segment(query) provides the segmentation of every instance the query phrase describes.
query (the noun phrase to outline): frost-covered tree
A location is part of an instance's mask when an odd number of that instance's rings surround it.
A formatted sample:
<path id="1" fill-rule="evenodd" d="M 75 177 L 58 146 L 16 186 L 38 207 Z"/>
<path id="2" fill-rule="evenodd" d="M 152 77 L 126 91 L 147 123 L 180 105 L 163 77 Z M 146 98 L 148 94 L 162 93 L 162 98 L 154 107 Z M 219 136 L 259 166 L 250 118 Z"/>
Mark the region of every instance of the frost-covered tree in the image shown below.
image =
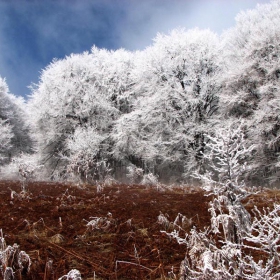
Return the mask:
<path id="1" fill-rule="evenodd" d="M 72 55 L 62 60 L 54 60 L 42 73 L 39 84 L 35 86 L 29 103 L 31 114 L 37 129 L 37 138 L 41 160 L 45 166 L 48 175 L 55 174 L 62 175 L 68 170 L 85 179 L 93 176 L 97 178 L 101 175 L 96 174 L 96 165 L 113 164 L 113 160 L 110 152 L 112 144 L 109 136 L 114 122 L 119 115 L 130 110 L 129 99 L 129 89 L 131 85 L 129 74 L 133 64 L 132 54 L 123 50 L 114 51 L 100 50 L 93 46 L 92 53 L 85 53 L 78 55 Z"/>
<path id="2" fill-rule="evenodd" d="M 183 162 L 194 154 L 195 160 L 189 163 L 191 167 L 198 158 L 200 150 L 203 149 L 203 132 L 211 128 L 207 125 L 218 108 L 218 98 L 217 94 L 219 87 L 215 80 L 219 72 L 218 57 L 219 42 L 216 35 L 207 30 L 203 31 L 195 29 L 189 31 L 175 30 L 169 35 L 158 35 L 154 44 L 138 56 L 132 74 L 135 84 L 133 88 L 136 92 L 133 109 L 130 113 L 122 115 L 117 121 L 112 134 L 115 143 L 113 152 L 116 158 L 127 161 L 136 166 L 143 168 L 145 173 L 150 172 L 157 174 L 162 179 L 169 179 L 173 180 L 180 178 L 183 172 Z"/>
<path id="3" fill-rule="evenodd" d="M 213 196 L 213 200 L 210 204 L 209 210 L 212 217 L 211 222 L 213 232 L 217 233 L 222 225 L 224 234 L 226 240 L 237 243 L 240 241 L 244 233 L 248 232 L 250 225 L 250 216 L 242 204 L 242 200 L 249 195 L 245 188 L 244 180 L 244 176 L 250 167 L 251 154 L 255 146 L 247 144 L 245 135 L 244 126 L 242 124 L 230 124 L 227 128 L 222 128 L 213 136 L 208 135 L 209 140 L 206 145 L 205 152 L 203 156 L 206 162 L 207 169 L 204 174 L 200 174 L 196 173 L 194 176 L 202 180 L 203 188 Z"/>
<path id="4" fill-rule="evenodd" d="M 202 155 L 207 167 L 206 172 L 202 175 L 198 174 L 199 178 L 203 179 L 207 186 L 209 184 L 209 190 L 213 190 L 212 186 L 216 186 L 220 188 L 224 186 L 231 185 L 237 188 L 242 188 L 244 185 L 244 180 L 246 177 L 247 170 L 251 168 L 252 162 L 252 155 L 256 146 L 247 142 L 246 127 L 242 121 L 236 123 L 224 122 L 223 127 L 217 128 L 215 134 L 211 135 L 206 135 L 207 141 L 205 144 L 205 151 Z"/>
<path id="5" fill-rule="evenodd" d="M 68 160 L 67 173 L 70 175 L 75 175 L 84 181 L 104 180 L 107 175 L 109 175 L 110 167 L 109 169 L 110 161 L 109 163 L 108 152 L 109 148 L 108 146 L 107 135 L 102 135 L 93 127 L 88 127 L 84 128 L 78 127 L 72 136 L 69 136 L 67 143 L 67 147 L 69 150 L 70 155 L 66 159 Z"/>
<path id="6" fill-rule="evenodd" d="M 0 130 L 1 134 L 0 139 L 0 155 L 2 163 L 9 163 L 12 158 L 19 155 L 21 153 L 29 153 L 32 151 L 33 143 L 30 132 L 30 128 L 28 124 L 28 118 L 26 110 L 26 105 L 22 99 L 16 97 L 9 92 L 8 86 L 5 80 L 0 77 Z"/>
<path id="7" fill-rule="evenodd" d="M 117 109 L 113 107 L 105 91 L 101 88 L 103 81 L 96 77 L 94 69 L 98 67 L 94 62 L 94 55 L 85 53 L 80 55 L 72 55 L 62 60 L 53 61 L 42 73 L 39 85 L 33 91 L 29 105 L 38 132 L 37 136 L 39 148 L 42 163 L 46 166 L 48 174 L 56 172 L 60 174 L 66 171 L 66 166 L 73 156 L 75 158 L 81 151 L 81 144 L 76 139 L 82 134 L 78 131 L 84 130 L 83 136 L 96 138 L 96 136 L 106 142 L 108 132 L 113 121 L 118 113 Z M 96 151 L 97 146 L 90 146 L 89 142 L 88 153 L 94 154 L 105 153 L 105 144 Z M 75 142 L 78 146 L 74 146 Z"/>
<path id="8" fill-rule="evenodd" d="M 278 168 L 280 145 L 279 137 L 280 133 L 279 113 L 280 82 L 279 84 L 280 72 L 280 47 L 279 43 L 280 33 L 280 21 L 279 17 L 280 9 L 280 0 L 275 0 L 268 4 L 258 5 L 255 9 L 240 13 L 236 18 L 236 26 L 226 32 L 223 36 L 224 59 L 226 65 L 223 86 L 223 93 L 220 97 L 223 110 L 222 115 L 225 118 L 243 118 L 246 122 L 249 129 L 248 134 L 248 141 L 257 145 L 258 148 L 255 157 L 255 168 L 250 171 L 251 178 L 261 183 L 274 182 L 279 180 L 279 166 Z"/>
<path id="9" fill-rule="evenodd" d="M 251 145 L 255 145 L 254 156 L 254 165 L 247 172 L 247 177 L 261 183 L 277 181 L 279 177 L 279 142 L 279 105 L 279 29 L 280 0 L 275 0 L 269 4 L 259 5 L 256 9 L 240 13 L 236 20 L 236 26 L 223 34 L 222 39 L 210 31 L 195 29 L 186 31 L 182 29 L 173 30 L 169 35 L 158 34 L 151 46 L 142 51 L 134 52 L 123 50 L 110 51 L 93 47 L 90 53 L 72 55 L 61 60 L 55 60 L 43 70 L 39 84 L 34 87 L 29 104 L 32 119 L 37 130 L 38 153 L 49 174 L 56 172 L 61 175 L 69 169 L 83 178 L 96 177 L 97 166 L 106 166 L 105 170 L 111 170 L 111 175 L 121 177 L 132 170 L 142 169 L 143 176 L 151 174 L 160 180 L 172 182 L 184 178 L 189 179 L 194 170 L 199 169 L 203 173 L 207 168 L 202 158 L 208 140 L 205 135 L 212 135 L 223 126 L 223 122 L 235 122 L 241 118 L 247 127 L 246 140 Z"/>
<path id="10" fill-rule="evenodd" d="M 168 36 L 158 35 L 154 45 L 142 52 L 131 53 L 124 50 L 110 51 L 93 48 L 91 53 L 70 56 L 62 60 L 53 61 L 42 73 L 39 85 L 33 89 L 30 104 L 30 110 L 38 132 L 37 136 L 42 162 L 51 173 L 57 170 L 60 174 L 66 171 L 68 163 L 73 169 L 81 171 L 81 167 L 73 168 L 73 163 L 88 161 L 84 166 L 87 174 L 96 172 L 94 167 L 90 168 L 93 161 L 99 166 L 101 161 L 111 166 L 115 176 L 124 171 L 123 167 L 135 166 L 144 169 L 145 173 L 154 173 L 160 177 L 168 177 L 173 171 L 178 178 L 183 172 L 182 165 L 186 157 L 191 155 L 193 150 L 197 157 L 203 146 L 203 131 L 207 129 L 207 123 L 217 108 L 218 102 L 217 92 L 219 88 L 214 79 L 219 69 L 217 61 L 218 53 L 218 38 L 209 31 L 194 30 L 187 32 L 183 30 L 176 30 Z"/>

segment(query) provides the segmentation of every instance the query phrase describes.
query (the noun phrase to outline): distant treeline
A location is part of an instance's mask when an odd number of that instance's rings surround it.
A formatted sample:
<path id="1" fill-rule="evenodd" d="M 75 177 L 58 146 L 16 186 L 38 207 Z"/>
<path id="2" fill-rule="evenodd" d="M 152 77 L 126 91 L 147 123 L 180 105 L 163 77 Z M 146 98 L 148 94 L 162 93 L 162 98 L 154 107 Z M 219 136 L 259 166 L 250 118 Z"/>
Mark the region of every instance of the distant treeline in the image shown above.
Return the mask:
<path id="1" fill-rule="evenodd" d="M 27 177 L 34 173 L 37 179 L 69 179 L 78 178 L 84 181 L 105 180 L 109 178 L 118 180 L 147 183 L 157 181 L 168 183 L 190 182 L 193 172 L 203 173 L 207 168 L 205 158 L 208 152 L 207 144 L 224 129 L 232 130 L 241 126 L 248 147 L 255 146 L 243 159 L 243 163 L 250 167 L 243 176 L 245 180 L 258 184 L 271 184 L 279 182 L 280 169 L 280 0 L 268 4 L 258 5 L 256 9 L 240 13 L 236 18 L 236 25 L 219 36 L 208 30 L 194 30 L 175 29 L 169 35 L 159 34 L 154 40 L 154 44 L 142 51 L 132 52 L 123 49 L 111 51 L 93 47 L 90 52 L 72 55 L 60 60 L 55 60 L 42 71 L 38 85 L 34 85 L 30 97 L 26 104 L 9 93 L 5 80 L 0 79 L 0 154 L 2 165 L 1 171 L 4 176 L 11 176 L 20 169 L 22 174 Z"/>

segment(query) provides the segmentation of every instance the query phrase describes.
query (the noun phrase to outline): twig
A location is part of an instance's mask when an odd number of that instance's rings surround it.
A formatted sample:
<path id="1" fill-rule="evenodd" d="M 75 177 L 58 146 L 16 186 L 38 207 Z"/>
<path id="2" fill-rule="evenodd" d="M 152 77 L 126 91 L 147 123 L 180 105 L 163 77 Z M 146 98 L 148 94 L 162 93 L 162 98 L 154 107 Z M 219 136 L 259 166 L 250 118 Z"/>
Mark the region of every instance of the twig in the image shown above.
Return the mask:
<path id="1" fill-rule="evenodd" d="M 149 268 L 139 264 L 127 261 L 116 261 L 116 272 L 117 270 L 117 264 L 120 263 L 131 264 L 132 265 L 139 266 L 147 270 L 152 272 L 153 270 Z"/>
<path id="2" fill-rule="evenodd" d="M 79 255 L 71 251 L 69 251 L 58 245 L 54 243 L 50 242 L 48 243 L 52 244 L 50 245 L 56 247 L 65 252 L 81 260 L 86 262 L 92 266 L 96 271 L 99 271 L 105 274 L 105 275 L 109 275 L 109 273 L 107 272 L 98 265 L 90 261 L 86 258 Z"/>

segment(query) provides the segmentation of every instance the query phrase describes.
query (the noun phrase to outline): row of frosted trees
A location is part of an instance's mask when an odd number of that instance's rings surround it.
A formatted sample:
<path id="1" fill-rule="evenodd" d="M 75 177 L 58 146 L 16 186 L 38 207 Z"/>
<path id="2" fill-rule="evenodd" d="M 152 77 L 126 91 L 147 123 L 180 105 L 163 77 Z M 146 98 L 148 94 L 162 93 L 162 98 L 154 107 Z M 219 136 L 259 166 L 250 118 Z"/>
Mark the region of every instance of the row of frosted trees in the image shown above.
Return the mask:
<path id="1" fill-rule="evenodd" d="M 134 52 L 123 50 L 110 51 L 93 47 L 90 53 L 74 54 L 61 60 L 55 60 L 43 70 L 38 85 L 34 85 L 27 104 L 20 104 L 19 100 L 9 94 L 5 82 L 1 80 L 0 128 L 4 136 L 0 140 L 0 153 L 2 162 L 11 164 L 2 167 L 2 173 L 11 173 L 17 169 L 19 164 L 35 171 L 39 179 L 69 179 L 78 178 L 84 181 L 104 180 L 110 178 L 135 182 L 156 182 L 175 183 L 191 180 L 193 172 L 203 174 L 208 167 L 203 155 L 207 155 L 207 144 L 224 128 L 233 129 L 241 124 L 247 145 L 255 147 L 243 160 L 249 167 L 243 177 L 249 181 L 268 184 L 279 181 L 280 119 L 279 121 L 280 95 L 280 1 L 278 0 L 237 15 L 235 27 L 218 36 L 210 31 L 195 29 L 186 31 L 182 29 L 174 30 L 168 35 L 159 34 L 155 39 L 153 45 L 142 51 Z M 8 117 L 9 112 L 17 112 Z"/>

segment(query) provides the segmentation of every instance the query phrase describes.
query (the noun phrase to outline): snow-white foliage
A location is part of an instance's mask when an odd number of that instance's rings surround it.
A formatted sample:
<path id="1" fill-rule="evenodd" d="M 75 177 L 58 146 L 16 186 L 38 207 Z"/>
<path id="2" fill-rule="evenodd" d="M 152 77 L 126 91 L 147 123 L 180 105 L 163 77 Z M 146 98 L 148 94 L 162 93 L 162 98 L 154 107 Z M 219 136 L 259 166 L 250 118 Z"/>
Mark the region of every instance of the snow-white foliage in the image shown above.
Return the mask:
<path id="1" fill-rule="evenodd" d="M 68 138 L 67 146 L 70 151 L 69 156 L 65 157 L 68 162 L 67 169 L 67 173 L 71 176 L 77 176 L 84 181 L 95 181 L 93 180 L 103 181 L 108 178 L 110 171 L 111 171 L 106 153 L 108 149 L 108 143 L 106 143 L 106 136 L 102 135 L 98 132 L 96 128 L 92 127 L 78 127 L 75 131 L 73 135 Z"/>
<path id="2" fill-rule="evenodd" d="M 10 179 L 20 179 L 23 183 L 26 182 L 30 181 L 34 179 L 38 180 L 42 180 L 46 178 L 42 177 L 42 172 L 43 166 L 39 165 L 39 160 L 37 154 L 26 154 L 22 153 L 11 160 L 11 162 L 3 167 L 0 174 L 3 178 Z"/>
<path id="3" fill-rule="evenodd" d="M 110 165 L 114 165 L 114 173 L 118 176 L 118 169 L 123 170 L 132 164 L 148 173 L 168 178 L 172 173 L 178 171 L 174 176 L 180 177 L 182 172 L 182 164 L 188 153 L 189 146 L 193 143 L 201 128 L 197 127 L 208 120 L 217 109 L 218 101 L 217 95 L 218 87 L 214 78 L 218 73 L 217 59 L 219 42 L 217 36 L 209 31 L 194 30 L 190 31 L 176 30 L 167 36 L 158 35 L 153 46 L 144 51 L 132 53 L 124 50 L 112 51 L 100 50 L 94 47 L 91 53 L 76 55 L 53 61 L 42 73 L 39 84 L 35 86 L 29 104 L 32 118 L 35 122 L 41 159 L 51 173 L 58 170 L 63 175 L 65 171 L 65 166 L 82 151 L 107 161 Z"/>
<path id="4" fill-rule="evenodd" d="M 239 243 L 229 241 L 224 237 L 210 230 L 199 231 L 194 228 L 187 234 L 183 237 L 181 232 L 177 230 L 167 234 L 171 237 L 176 239 L 178 243 L 187 246 L 186 258 L 181 262 L 180 275 L 180 280 L 191 279 L 253 279 L 257 280 L 268 279 L 278 279 L 280 275 L 279 271 L 280 267 L 279 256 L 280 206 L 275 205 L 273 210 L 265 209 L 261 212 L 256 207 L 255 212 L 255 216 L 248 232 L 244 232 Z"/>
<path id="5" fill-rule="evenodd" d="M 109 165 L 105 160 L 99 159 L 99 160 L 91 154 L 81 151 L 73 155 L 70 159 L 67 166 L 67 171 L 66 171 L 69 176 L 76 176 L 83 181 L 92 182 L 96 181 L 103 182 L 108 179 L 110 178 L 109 174 L 111 170 L 110 171 Z"/>
<path id="6" fill-rule="evenodd" d="M 9 163 L 13 157 L 18 155 L 22 152 L 30 152 L 33 144 L 31 139 L 30 130 L 27 119 L 27 114 L 25 110 L 25 105 L 22 99 L 16 97 L 9 92 L 8 86 L 5 80 L 0 77 L 0 164 Z"/>
<path id="7" fill-rule="evenodd" d="M 204 180 L 206 190 L 210 190 L 216 193 L 220 188 L 223 193 L 224 189 L 228 187 L 242 189 L 243 184 L 244 174 L 250 167 L 250 160 L 255 146 L 247 143 L 245 134 L 246 128 L 242 122 L 240 123 L 230 123 L 230 124 L 218 129 L 213 136 L 207 134 L 207 143 L 205 143 L 205 153 L 201 155 L 207 163 L 208 172 L 203 175 L 196 174 L 200 179 Z"/>
<path id="8" fill-rule="evenodd" d="M 239 170 L 246 177 L 259 182 L 271 183 L 279 180 L 280 123 L 279 119 L 280 97 L 279 39 L 280 35 L 280 0 L 275 0 L 268 4 L 259 5 L 256 9 L 240 13 L 236 19 L 236 25 L 219 37 L 211 31 L 195 29 L 190 30 L 178 29 L 171 31 L 168 35 L 158 34 L 152 45 L 141 51 L 132 52 L 123 50 L 110 51 L 93 47 L 90 52 L 72 55 L 60 60 L 55 60 L 43 70 L 38 85 L 34 85 L 28 105 L 31 121 L 35 129 L 35 138 L 38 143 L 38 154 L 49 178 L 69 178 L 66 167 L 86 157 L 96 162 L 105 162 L 111 167 L 110 175 L 117 179 L 130 179 L 124 177 L 131 165 L 143 169 L 143 174 L 153 174 L 162 183 L 179 183 L 190 178 L 191 174 L 199 168 L 202 173 L 208 168 L 201 155 L 206 153 L 205 144 L 226 122 L 235 123 L 241 119 L 246 129 L 246 144 L 248 148 L 254 146 L 251 168 L 245 171 Z M 92 180 L 91 176 L 72 168 L 75 177 L 80 176 L 82 180 Z M 224 174 L 234 181 L 234 174 Z M 4 83 L 1 91 L 7 91 Z M 15 122 L 6 122 L 11 126 Z"/>
<path id="9" fill-rule="evenodd" d="M 12 147 L 11 143 L 11 140 L 13 136 L 11 125 L 8 124 L 7 121 L 0 119 L 0 162 L 6 158 L 6 152 Z"/>
<path id="10" fill-rule="evenodd" d="M 280 22 L 279 18 L 280 8 L 280 0 L 274 0 L 268 4 L 258 5 L 255 9 L 240 13 L 236 18 L 236 26 L 224 33 L 223 40 L 223 44 L 226 66 L 223 77 L 222 93 L 220 96 L 222 115 L 234 118 L 244 118 L 248 127 L 248 142 L 257 145 L 255 160 L 255 168 L 248 172 L 257 182 L 276 182 L 279 178 L 280 171 L 278 165 L 277 167 L 280 139 L 279 125 L 280 91 L 279 75 L 280 71 L 280 58 L 279 54 L 280 50 L 279 40 L 280 36 Z"/>
<path id="11" fill-rule="evenodd" d="M 117 120 L 112 136 L 115 143 L 113 153 L 119 159 L 128 158 L 134 164 L 144 169 L 146 174 L 151 170 L 160 177 L 167 180 L 173 177 L 180 177 L 183 171 L 182 164 L 192 150 L 201 148 L 199 139 L 195 139 L 202 131 L 209 129 L 205 125 L 217 109 L 218 99 L 216 95 L 218 87 L 214 78 L 219 74 L 219 67 L 217 63 L 218 51 L 218 41 L 216 35 L 208 31 L 194 30 L 189 31 L 175 30 L 168 35 L 158 35 L 153 46 L 145 50 L 142 54 L 141 60 L 137 62 L 134 71 L 136 88 L 139 92 L 134 104 L 135 110 L 122 116 Z"/>
<path id="12" fill-rule="evenodd" d="M 49 170 L 50 174 L 57 170 L 63 174 L 68 161 L 66 157 L 76 157 L 76 154 L 83 150 L 86 144 L 87 153 L 98 153 L 107 154 L 106 145 L 108 141 L 108 134 L 110 126 L 117 115 L 118 111 L 113 105 L 103 85 L 103 81 L 99 79 L 96 64 L 101 62 L 100 57 L 96 57 L 92 54 L 85 53 L 81 55 L 73 55 L 60 61 L 54 61 L 43 71 L 39 85 L 35 88 L 29 104 L 32 116 L 38 131 L 37 138 L 39 146 L 39 151 L 42 162 Z M 102 141 L 102 147 L 97 151 L 95 146 Z"/>
<path id="13" fill-rule="evenodd" d="M 232 242 L 238 243 L 244 233 L 248 232 L 251 224 L 250 216 L 242 204 L 242 200 L 249 195 L 244 187 L 243 176 L 249 166 L 248 161 L 254 148 L 254 145 L 248 146 L 245 138 L 244 127 L 242 123 L 238 124 L 232 124 L 217 131 L 215 136 L 206 136 L 209 140 L 205 145 L 205 151 L 204 158 L 207 162 L 207 166 L 208 170 L 203 174 L 195 174 L 196 177 L 202 180 L 204 189 L 214 196 L 209 209 L 211 216 L 211 225 L 213 233 L 218 233 L 220 226 L 222 226 L 225 240 Z"/>

